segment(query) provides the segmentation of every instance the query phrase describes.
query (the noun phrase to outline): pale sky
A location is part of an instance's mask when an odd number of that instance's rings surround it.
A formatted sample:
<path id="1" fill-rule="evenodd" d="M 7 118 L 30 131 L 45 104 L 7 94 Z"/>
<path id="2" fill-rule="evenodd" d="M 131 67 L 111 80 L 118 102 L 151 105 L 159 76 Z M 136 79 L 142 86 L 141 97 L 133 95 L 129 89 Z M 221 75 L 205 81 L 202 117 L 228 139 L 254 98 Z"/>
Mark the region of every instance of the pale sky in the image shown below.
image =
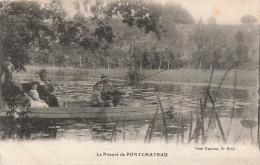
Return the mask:
<path id="1" fill-rule="evenodd" d="M 245 15 L 251 15 L 255 16 L 260 22 L 260 0 L 150 0 L 152 1 L 162 3 L 164 4 L 168 2 L 172 2 L 177 3 L 181 5 L 189 11 L 194 19 L 197 21 L 201 16 L 205 22 L 209 18 L 207 17 L 213 16 L 217 19 L 217 23 L 220 24 L 239 24 L 240 22 L 240 18 Z M 72 6 L 72 2 L 76 0 L 60 0 L 63 2 L 64 7 L 69 13 L 74 14 L 74 7 Z M 48 2 L 51 0 L 37 0 L 39 1 L 44 2 Z M 83 1 L 85 0 L 77 0 L 81 3 L 85 2 Z"/>
<path id="2" fill-rule="evenodd" d="M 260 0 L 169 0 L 172 2 L 180 3 L 181 5 L 189 11 L 195 20 L 198 20 L 201 16 L 205 22 L 209 16 L 213 16 L 217 19 L 217 23 L 222 24 L 239 24 L 240 22 L 240 18 L 245 15 L 252 15 L 258 18 L 258 22 L 260 19 Z"/>

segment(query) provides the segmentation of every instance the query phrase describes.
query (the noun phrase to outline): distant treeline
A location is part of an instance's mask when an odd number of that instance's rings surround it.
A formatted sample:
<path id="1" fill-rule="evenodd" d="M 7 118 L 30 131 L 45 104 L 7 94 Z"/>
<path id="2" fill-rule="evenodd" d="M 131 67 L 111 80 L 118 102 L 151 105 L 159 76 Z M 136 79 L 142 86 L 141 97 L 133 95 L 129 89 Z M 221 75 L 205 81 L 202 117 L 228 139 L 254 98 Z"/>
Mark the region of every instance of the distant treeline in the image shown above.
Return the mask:
<path id="1" fill-rule="evenodd" d="M 60 66 L 69 66 L 85 68 L 112 68 L 112 67 L 140 69 L 170 69 L 185 68 L 198 69 L 202 68 L 207 69 L 230 69 L 234 68 L 245 69 L 255 69 L 258 65 L 258 56 L 259 52 L 258 45 L 259 34 L 257 20 L 252 16 L 242 16 L 240 25 L 219 25 L 214 17 L 210 17 L 206 20 L 200 20 L 196 23 L 190 13 L 180 5 L 169 3 L 163 4 L 156 4 L 149 1 L 129 0 L 108 1 L 109 3 L 97 0 L 92 2 L 86 0 L 84 4 L 74 1 L 73 6 L 75 11 L 74 15 L 67 13 L 60 0 L 53 0 L 45 5 L 35 1 L 6 1 L 0 2 L 0 20 L 1 26 L 0 49 L 1 65 L 4 66 L 6 61 L 13 64 L 15 70 L 23 70 L 25 64 Z M 1 76 L 5 69 L 1 66 L 0 72 Z M 88 12 L 87 16 L 82 10 Z"/>
<path id="2" fill-rule="evenodd" d="M 75 45 L 65 46 L 51 52 L 35 51 L 30 51 L 31 60 L 31 64 L 62 66 L 69 66 L 87 68 L 120 68 L 133 67 L 141 69 L 176 69 L 180 68 L 201 69 L 210 69 L 214 67 L 218 69 L 227 69 L 231 68 L 244 69 L 258 69 L 259 41 L 258 43 L 259 36 L 258 25 L 229 25 L 207 24 L 200 22 L 196 24 L 182 24 L 173 22 L 168 22 L 168 26 L 164 26 L 161 32 L 162 36 L 159 40 L 154 34 L 144 34 L 136 27 L 131 28 L 125 25 L 119 20 L 113 20 L 111 23 L 113 29 L 116 29 L 114 42 L 108 47 L 106 53 L 101 50 L 93 51 L 85 50 Z"/>

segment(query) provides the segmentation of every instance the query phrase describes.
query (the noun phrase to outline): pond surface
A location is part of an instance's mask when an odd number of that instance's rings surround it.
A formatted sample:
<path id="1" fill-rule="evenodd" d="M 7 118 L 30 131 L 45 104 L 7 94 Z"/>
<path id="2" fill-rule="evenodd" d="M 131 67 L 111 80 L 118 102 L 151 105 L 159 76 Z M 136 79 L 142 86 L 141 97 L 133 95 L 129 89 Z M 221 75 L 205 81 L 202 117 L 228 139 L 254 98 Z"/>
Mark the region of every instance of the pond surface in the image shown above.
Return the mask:
<path id="1" fill-rule="evenodd" d="M 122 96 L 122 103 L 131 106 L 141 106 L 158 103 L 157 95 L 159 97 L 163 105 L 172 105 L 173 109 L 173 120 L 166 120 L 166 129 L 164 126 L 161 116 L 157 117 L 154 123 L 153 130 L 151 136 L 151 142 L 156 141 L 165 141 L 164 128 L 167 130 L 169 143 L 188 143 L 190 137 L 198 137 L 199 144 L 201 141 L 201 130 L 196 136 L 194 132 L 195 128 L 197 122 L 202 120 L 200 113 L 201 108 L 200 101 L 204 102 L 206 93 L 206 87 L 202 86 L 194 86 L 186 84 L 175 85 L 169 84 L 161 84 L 143 83 L 136 87 L 125 86 L 119 83 L 115 83 L 112 85 L 124 93 Z M 257 117 L 257 88 L 239 89 L 218 89 L 212 87 L 210 91 L 216 112 L 217 116 L 213 113 L 212 109 L 213 105 L 208 97 L 203 120 L 204 120 L 204 134 L 207 138 L 207 142 L 218 142 L 222 143 L 223 135 L 227 139 L 228 143 L 247 144 L 256 143 L 257 137 L 257 129 L 256 125 Z M 30 135 L 30 139 L 43 139 L 47 138 L 66 139 L 81 141 L 135 141 L 139 142 L 144 140 L 149 135 L 147 131 L 152 121 L 139 120 L 139 121 L 108 123 L 104 124 L 86 120 L 68 120 L 64 121 L 57 121 L 47 128 L 54 128 L 55 132 L 51 131 L 47 133 L 43 132 L 35 131 Z M 57 97 L 61 106 L 64 101 L 90 101 L 94 83 L 93 81 L 64 81 L 55 84 L 59 89 L 54 92 Z M 192 144 L 197 138 L 192 138 Z M 221 135 L 221 129 L 223 130 Z"/>
<path id="2" fill-rule="evenodd" d="M 144 83 L 136 87 L 126 87 L 122 85 L 114 83 L 113 85 L 120 90 L 124 92 L 123 97 L 123 102 L 129 106 L 140 106 L 150 104 L 157 104 L 157 97 L 158 95 L 163 104 L 169 104 L 173 105 L 174 112 L 173 110 L 174 119 L 166 121 L 169 141 L 177 143 L 187 143 L 189 138 L 190 130 L 194 131 L 197 119 L 200 115 L 200 99 L 204 102 L 206 91 L 206 87 L 201 86 L 153 84 L 149 83 Z M 218 123 L 215 115 L 211 115 L 212 109 L 212 105 L 209 99 L 205 110 L 204 127 L 208 142 L 222 141 L 220 127 L 222 127 L 225 138 L 227 138 L 229 143 L 255 143 L 257 138 L 257 127 L 254 125 L 257 120 L 257 89 L 250 88 L 246 89 L 223 89 L 211 88 L 211 95 L 213 99 L 215 108 L 219 118 L 221 126 Z M 113 127 L 107 126 L 105 130 L 103 125 L 93 124 L 83 122 L 81 123 L 75 123 L 65 128 L 58 129 L 57 136 L 56 138 L 60 139 L 64 138 L 68 139 L 83 140 L 111 140 L 111 134 Z M 59 83 L 60 90 L 56 91 L 56 95 L 61 102 L 65 100 L 84 101 L 90 101 L 94 83 L 93 81 L 72 81 L 70 82 L 63 82 Z M 139 121 L 137 122 L 133 122 L 117 123 L 116 130 L 117 128 L 116 140 L 120 141 L 124 140 L 129 141 L 144 141 L 150 121 Z M 164 140 L 163 131 L 164 129 L 162 120 L 159 117 L 155 124 L 153 134 L 152 141 Z M 212 119 L 208 125 L 210 117 Z M 248 123 L 254 123 L 252 124 L 248 126 Z M 192 113 L 192 119 L 191 121 L 191 111 Z M 192 129 L 190 126 L 192 121 Z"/>

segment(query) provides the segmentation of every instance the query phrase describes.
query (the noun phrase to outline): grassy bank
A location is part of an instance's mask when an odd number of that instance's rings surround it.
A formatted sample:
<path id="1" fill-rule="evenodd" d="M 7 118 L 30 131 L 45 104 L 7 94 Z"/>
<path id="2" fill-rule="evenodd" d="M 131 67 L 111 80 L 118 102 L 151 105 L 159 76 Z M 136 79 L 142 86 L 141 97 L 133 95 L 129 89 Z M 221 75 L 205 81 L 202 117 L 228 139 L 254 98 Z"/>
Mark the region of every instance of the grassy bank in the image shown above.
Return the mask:
<path id="1" fill-rule="evenodd" d="M 92 69 L 70 68 L 66 68 L 38 66 L 26 66 L 26 71 L 22 73 L 14 74 L 14 78 L 18 79 L 24 79 L 31 80 L 36 78 L 39 70 L 43 68 L 47 69 L 50 73 L 51 77 L 58 81 L 67 80 L 65 79 L 74 80 L 81 80 L 91 78 L 99 78 L 102 73 L 108 74 L 111 78 L 124 80 L 127 69 L 109 69 L 111 70 L 103 69 Z M 211 71 L 207 70 L 167 70 L 144 80 L 146 81 L 163 82 L 186 83 L 208 83 L 210 77 Z M 258 82 L 258 70 L 237 70 L 237 86 L 249 87 L 256 86 Z M 224 70 L 215 70 L 214 73 L 212 83 L 218 85 L 226 71 Z M 223 85 L 233 85 L 235 78 L 235 70 L 231 70 L 224 80 Z M 158 72 L 158 70 L 143 70 L 143 72 L 146 76 L 154 74 Z"/>
<path id="2" fill-rule="evenodd" d="M 169 70 L 171 71 L 166 71 L 147 79 L 149 81 L 169 82 L 188 83 L 204 83 L 208 84 L 210 77 L 211 71 L 207 70 L 200 70 L 202 71 L 196 70 Z M 237 70 L 237 86 L 242 86 L 244 87 L 251 86 L 249 87 L 256 86 L 258 82 L 258 71 L 252 70 Z M 215 70 L 213 76 L 212 80 L 212 84 L 218 85 L 220 82 L 226 71 L 222 70 Z M 235 77 L 235 70 L 231 70 L 227 75 L 225 79 L 222 84 L 225 85 L 234 85 Z M 147 71 L 146 74 L 148 75 L 153 73 L 155 71 Z"/>

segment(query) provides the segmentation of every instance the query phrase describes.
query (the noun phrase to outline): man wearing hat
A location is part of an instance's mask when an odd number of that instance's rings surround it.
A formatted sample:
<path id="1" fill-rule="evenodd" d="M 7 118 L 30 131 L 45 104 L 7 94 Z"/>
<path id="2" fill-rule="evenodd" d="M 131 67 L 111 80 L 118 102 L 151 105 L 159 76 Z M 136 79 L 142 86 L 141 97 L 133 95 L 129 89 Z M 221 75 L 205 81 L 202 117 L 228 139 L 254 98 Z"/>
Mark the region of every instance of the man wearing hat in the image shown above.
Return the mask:
<path id="1" fill-rule="evenodd" d="M 112 101 L 113 105 L 114 106 L 116 107 L 120 101 L 121 99 L 121 93 L 116 89 L 111 86 L 109 82 L 109 76 L 105 74 L 101 74 L 101 77 L 99 81 L 95 84 L 94 89 L 95 89 L 98 84 L 102 84 L 103 86 L 101 93 L 101 97 L 105 102 L 109 102 Z M 109 106 L 108 104 L 107 106 Z"/>

